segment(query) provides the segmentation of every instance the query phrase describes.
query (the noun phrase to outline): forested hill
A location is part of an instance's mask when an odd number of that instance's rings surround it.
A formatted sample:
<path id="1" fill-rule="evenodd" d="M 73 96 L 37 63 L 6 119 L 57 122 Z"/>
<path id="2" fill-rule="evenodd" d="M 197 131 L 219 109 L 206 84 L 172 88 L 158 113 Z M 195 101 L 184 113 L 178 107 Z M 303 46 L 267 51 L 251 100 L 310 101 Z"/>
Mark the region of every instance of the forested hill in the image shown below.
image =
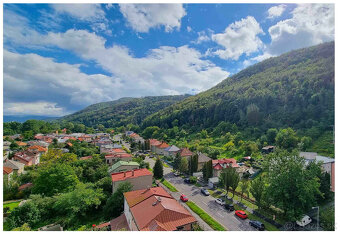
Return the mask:
<path id="1" fill-rule="evenodd" d="M 171 96 L 153 96 L 138 98 L 123 98 L 113 101 L 94 104 L 82 110 L 70 115 L 64 117 L 59 120 L 62 120 L 76 122 L 85 124 L 85 125 L 90 127 L 94 127 L 100 123 L 106 127 L 117 127 L 126 125 L 131 123 L 139 125 L 144 119 L 146 117 L 177 102 L 178 102 L 190 96 L 191 95 L 173 95 Z"/>
<path id="2" fill-rule="evenodd" d="M 239 130 L 257 137 L 270 128 L 281 128 L 290 127 L 314 138 L 326 130 L 331 130 L 334 123 L 334 42 L 330 42 L 290 52 L 277 57 L 271 58 L 247 68 L 229 78 L 226 79 L 216 86 L 204 92 L 186 99 L 168 107 L 146 118 L 143 122 L 143 128 L 150 126 L 158 126 L 162 128 L 171 128 L 175 126 L 179 126 L 191 132 L 197 132 L 204 128 L 212 131 L 222 121 L 236 124 Z"/>

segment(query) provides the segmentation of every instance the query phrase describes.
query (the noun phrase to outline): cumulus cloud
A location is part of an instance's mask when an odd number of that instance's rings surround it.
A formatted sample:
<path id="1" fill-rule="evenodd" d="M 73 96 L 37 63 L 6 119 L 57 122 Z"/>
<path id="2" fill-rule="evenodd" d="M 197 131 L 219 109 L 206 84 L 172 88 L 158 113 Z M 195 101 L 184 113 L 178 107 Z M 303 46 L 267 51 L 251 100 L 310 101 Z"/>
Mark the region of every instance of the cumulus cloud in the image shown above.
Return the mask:
<path id="1" fill-rule="evenodd" d="M 263 44 L 261 40 L 258 35 L 264 33 L 261 27 L 254 17 L 250 16 L 242 19 L 231 24 L 227 27 L 223 33 L 215 34 L 212 35 L 212 40 L 224 48 L 211 53 L 218 56 L 223 59 L 231 59 L 236 60 L 243 54 L 249 55 L 252 53 L 257 51 L 262 48 Z"/>
<path id="2" fill-rule="evenodd" d="M 62 14 L 67 14 L 71 16 L 80 20 L 93 21 L 93 20 L 102 19 L 105 17 L 105 13 L 99 4 L 53 4 L 52 7 L 57 13 Z"/>
<path id="3" fill-rule="evenodd" d="M 267 18 L 271 19 L 276 18 L 282 15 L 282 14 L 285 10 L 286 9 L 286 5 L 282 4 L 280 5 L 271 7 L 270 9 L 269 7 L 267 14 L 268 14 Z"/>
<path id="4" fill-rule="evenodd" d="M 120 10 L 123 15 L 126 19 L 128 23 L 135 31 L 139 32 L 144 33 L 148 32 L 150 28 L 155 28 L 159 27 L 164 26 L 166 32 L 170 32 L 175 28 L 180 28 L 181 24 L 181 19 L 187 14 L 182 4 L 120 4 Z"/>
<path id="5" fill-rule="evenodd" d="M 197 44 L 201 44 L 203 42 L 210 41 L 211 39 L 211 37 L 207 35 L 208 34 L 204 31 L 199 32 L 196 34 L 198 34 L 198 38 L 194 41 L 192 41 L 192 43 Z M 211 33 L 212 33 L 212 31 L 208 31 Z"/>
<path id="6" fill-rule="evenodd" d="M 62 116 L 66 114 L 63 108 L 57 106 L 57 103 L 51 103 L 44 101 L 38 101 L 40 102 L 25 103 L 27 102 L 6 103 L 4 105 L 4 112 L 8 115 L 33 115 L 50 116 L 57 117 Z"/>
<path id="7" fill-rule="evenodd" d="M 271 37 L 271 43 L 268 47 L 268 53 L 276 55 L 295 49 L 306 47 L 328 41 L 334 40 L 334 4 L 300 4 L 292 12 L 292 17 L 288 19 L 279 22 L 268 29 L 268 31 Z"/>

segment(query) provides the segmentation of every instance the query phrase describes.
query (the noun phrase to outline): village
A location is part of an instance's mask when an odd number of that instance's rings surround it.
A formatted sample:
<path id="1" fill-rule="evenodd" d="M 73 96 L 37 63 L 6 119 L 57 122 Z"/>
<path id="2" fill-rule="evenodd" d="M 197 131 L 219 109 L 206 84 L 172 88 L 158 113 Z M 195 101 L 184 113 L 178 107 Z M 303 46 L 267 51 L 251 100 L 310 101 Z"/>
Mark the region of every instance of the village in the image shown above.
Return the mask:
<path id="1" fill-rule="evenodd" d="M 254 160 L 251 156 L 243 157 L 241 161 L 233 158 L 225 158 L 213 159 L 204 153 L 191 151 L 187 148 L 181 148 L 156 139 L 145 139 L 133 131 L 126 131 L 118 134 L 113 131 L 109 133 L 99 132 L 93 134 L 77 133 L 68 133 L 67 128 L 50 134 L 36 134 L 33 140 L 23 142 L 20 134 L 4 137 L 3 150 L 4 148 L 3 166 L 4 184 L 7 184 L 18 175 L 25 174 L 27 170 L 37 170 L 42 163 L 44 156 L 56 149 L 64 155 L 74 151 L 74 144 L 82 144 L 91 149 L 87 152 L 77 153 L 77 160 L 84 161 L 92 160 L 95 154 L 101 156 L 101 160 L 108 166 L 107 175 L 111 180 L 111 190 L 113 195 L 118 191 L 128 182 L 131 187 L 130 191 L 123 193 L 124 204 L 122 213 L 117 217 L 113 217 L 109 221 L 93 225 L 92 229 L 99 230 L 124 230 L 137 231 L 146 230 L 153 231 L 164 230 L 168 231 L 183 230 L 241 230 L 246 231 L 257 230 L 285 230 L 287 226 L 276 213 L 258 213 L 258 204 L 250 187 L 251 181 L 261 173 L 263 160 Z M 322 166 L 322 170 L 330 175 L 330 190 L 334 192 L 334 179 L 335 159 L 321 156 L 314 152 L 300 152 L 299 156 L 305 160 L 306 165 L 313 161 L 319 162 Z M 31 180 L 17 187 L 17 198 L 8 197 L 9 200 L 18 200 L 18 206 L 23 205 L 29 197 L 30 191 L 34 185 Z M 292 225 L 298 230 L 315 230 L 319 228 L 319 224 L 311 225 L 312 219 L 306 214 L 302 221 L 310 224 Z M 62 224 L 50 224 L 39 228 L 39 230 L 63 230 Z M 226 185 L 223 175 L 229 168 L 234 178 L 230 185 Z M 262 148 L 261 153 L 265 156 L 275 151 L 275 146 L 267 146 Z"/>

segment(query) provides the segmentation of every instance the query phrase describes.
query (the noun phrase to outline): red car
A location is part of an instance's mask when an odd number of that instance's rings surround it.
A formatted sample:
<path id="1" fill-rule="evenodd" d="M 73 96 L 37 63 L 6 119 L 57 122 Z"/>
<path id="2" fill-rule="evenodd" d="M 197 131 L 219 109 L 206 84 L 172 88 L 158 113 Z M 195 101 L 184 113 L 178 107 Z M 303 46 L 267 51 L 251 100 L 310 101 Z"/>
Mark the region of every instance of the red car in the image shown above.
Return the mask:
<path id="1" fill-rule="evenodd" d="M 183 193 L 180 197 L 180 198 L 183 202 L 187 202 L 188 200 L 188 199 Z"/>
<path id="2" fill-rule="evenodd" d="M 235 213 L 235 215 L 243 219 L 246 219 L 247 217 L 247 215 L 244 211 L 240 210 L 236 210 Z"/>

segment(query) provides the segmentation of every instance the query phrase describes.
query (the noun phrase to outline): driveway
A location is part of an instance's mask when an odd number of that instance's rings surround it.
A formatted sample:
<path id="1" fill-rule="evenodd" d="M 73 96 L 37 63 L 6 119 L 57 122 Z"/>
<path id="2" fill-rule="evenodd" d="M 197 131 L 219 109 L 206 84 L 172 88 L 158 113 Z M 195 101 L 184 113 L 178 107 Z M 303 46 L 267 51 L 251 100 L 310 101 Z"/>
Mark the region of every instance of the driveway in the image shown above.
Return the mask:
<path id="1" fill-rule="evenodd" d="M 249 219 L 243 220 L 235 216 L 233 212 L 229 212 L 225 210 L 225 208 L 215 203 L 215 199 L 211 196 L 204 196 L 200 191 L 201 188 L 196 187 L 195 185 L 191 185 L 184 183 L 184 180 L 180 177 L 175 177 L 171 171 L 173 169 L 169 167 L 163 167 L 164 174 L 164 178 L 176 187 L 179 192 L 174 194 L 175 198 L 178 199 L 181 194 L 185 194 L 189 199 L 194 202 L 220 223 L 226 227 L 230 231 L 253 231 L 257 229 L 249 226 Z M 149 162 L 151 168 L 153 168 L 155 161 L 151 158 L 147 157 L 144 161 Z"/>

